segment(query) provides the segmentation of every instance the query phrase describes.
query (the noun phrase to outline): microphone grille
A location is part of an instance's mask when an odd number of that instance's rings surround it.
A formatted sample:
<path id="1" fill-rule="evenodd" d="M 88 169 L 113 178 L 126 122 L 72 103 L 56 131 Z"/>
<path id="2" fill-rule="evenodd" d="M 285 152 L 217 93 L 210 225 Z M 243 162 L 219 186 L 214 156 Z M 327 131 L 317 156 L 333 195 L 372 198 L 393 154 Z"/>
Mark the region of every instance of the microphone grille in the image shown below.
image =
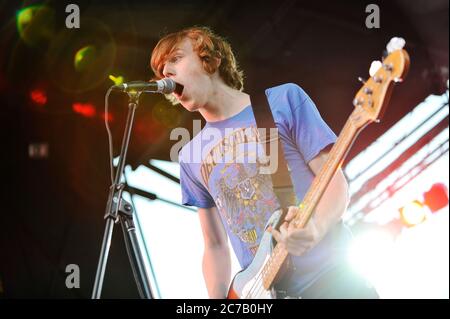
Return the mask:
<path id="1" fill-rule="evenodd" d="M 169 78 L 165 78 L 161 80 L 163 83 L 161 93 L 165 94 L 169 94 L 174 92 L 176 87 L 176 82 Z"/>

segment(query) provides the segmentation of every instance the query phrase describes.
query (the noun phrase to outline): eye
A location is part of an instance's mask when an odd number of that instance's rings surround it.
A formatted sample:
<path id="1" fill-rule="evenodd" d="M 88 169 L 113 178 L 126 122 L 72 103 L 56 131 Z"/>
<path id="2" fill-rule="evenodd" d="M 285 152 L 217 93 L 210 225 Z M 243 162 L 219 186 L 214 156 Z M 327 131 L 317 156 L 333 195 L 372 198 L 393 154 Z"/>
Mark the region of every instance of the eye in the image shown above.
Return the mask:
<path id="1" fill-rule="evenodd" d="M 176 55 L 174 56 L 171 58 L 170 58 L 169 62 L 171 63 L 175 63 L 181 59 L 181 56 L 180 55 Z"/>

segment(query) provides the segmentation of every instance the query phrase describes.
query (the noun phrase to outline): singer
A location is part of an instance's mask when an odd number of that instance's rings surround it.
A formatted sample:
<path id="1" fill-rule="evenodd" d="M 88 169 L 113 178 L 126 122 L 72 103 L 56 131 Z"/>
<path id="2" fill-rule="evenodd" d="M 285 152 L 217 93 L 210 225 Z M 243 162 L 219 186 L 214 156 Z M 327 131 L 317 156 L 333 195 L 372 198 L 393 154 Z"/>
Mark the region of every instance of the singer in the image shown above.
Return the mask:
<path id="1" fill-rule="evenodd" d="M 266 89 L 265 94 L 279 132 L 297 201 L 292 203 L 280 227 L 265 227 L 273 212 L 281 207 L 272 188 L 271 176 L 258 173 L 258 168 L 261 164 L 249 141 L 261 138 L 255 132 L 256 124 L 254 114 L 259 106 L 251 104 L 250 95 L 244 92 L 243 74 L 238 65 L 229 43 L 206 27 L 192 27 L 165 36 L 157 44 L 152 53 L 150 64 L 157 79 L 168 78 L 183 86 L 183 91 L 171 93 L 169 98 L 191 112 L 199 112 L 206 121 L 206 125 L 198 135 L 179 152 L 182 204 L 197 207 L 204 239 L 203 275 L 210 298 L 227 298 L 231 282 L 231 266 L 228 237 L 243 270 L 250 266 L 258 253 L 263 235 L 273 236 L 289 253 L 286 265 L 287 271 L 278 279 L 274 288 L 277 298 L 378 298 L 378 293 L 358 275 L 352 272 L 347 262 L 347 249 L 351 236 L 350 230 L 342 223 L 342 216 L 348 204 L 348 186 L 342 171 L 338 169 L 305 228 L 300 229 L 291 226 L 290 222 L 299 211 L 297 205 L 301 202 L 315 175 L 319 172 L 326 160 L 331 146 L 335 143 L 337 137 L 323 120 L 312 100 L 299 85 L 288 83 Z M 221 138 L 211 143 L 195 143 L 195 139 L 208 134 L 209 129 L 221 130 Z M 191 161 L 193 152 L 202 154 L 202 160 L 198 162 Z M 195 149 L 196 145 L 201 145 L 203 149 Z"/>

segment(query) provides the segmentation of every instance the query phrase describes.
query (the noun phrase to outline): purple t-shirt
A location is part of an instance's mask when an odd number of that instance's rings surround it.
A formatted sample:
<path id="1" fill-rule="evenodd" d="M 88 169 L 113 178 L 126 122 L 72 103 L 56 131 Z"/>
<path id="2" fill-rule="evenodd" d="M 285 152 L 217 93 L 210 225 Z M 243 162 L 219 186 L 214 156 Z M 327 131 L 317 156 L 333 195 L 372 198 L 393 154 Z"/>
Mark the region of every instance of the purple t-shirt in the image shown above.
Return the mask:
<path id="1" fill-rule="evenodd" d="M 179 154 L 182 197 L 182 204 L 204 208 L 217 207 L 222 221 L 241 267 L 245 268 L 250 264 L 256 252 L 267 222 L 273 212 L 280 207 L 273 191 L 270 175 L 260 173 L 261 164 L 259 160 L 263 150 L 259 145 L 259 136 L 252 108 L 250 104 L 239 113 L 225 120 L 206 123 L 205 127 L 187 144 L 182 149 Z M 323 120 L 309 96 L 296 84 L 289 83 L 265 90 L 280 136 L 288 165 L 297 199 L 301 201 L 309 188 L 314 176 L 307 163 L 313 159 L 323 149 L 336 141 L 336 136 Z M 296 271 L 286 281 L 284 288 L 293 293 L 298 293 L 307 287 L 322 273 L 343 259 L 342 248 L 350 237 L 350 233 L 344 229 L 343 225 L 339 224 L 317 245 L 302 257 L 291 256 Z"/>

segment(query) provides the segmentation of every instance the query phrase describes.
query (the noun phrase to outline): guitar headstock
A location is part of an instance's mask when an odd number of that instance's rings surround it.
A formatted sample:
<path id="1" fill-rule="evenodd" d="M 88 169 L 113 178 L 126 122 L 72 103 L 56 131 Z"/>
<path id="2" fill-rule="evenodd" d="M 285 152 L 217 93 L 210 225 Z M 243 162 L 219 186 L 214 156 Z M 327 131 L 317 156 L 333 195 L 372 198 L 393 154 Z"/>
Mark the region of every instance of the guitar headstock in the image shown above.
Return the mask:
<path id="1" fill-rule="evenodd" d="M 353 103 L 357 110 L 358 115 L 351 118 L 354 125 L 359 128 L 371 122 L 380 120 L 388 103 L 394 82 L 401 82 L 405 77 L 409 68 L 409 55 L 405 50 L 401 49 L 392 52 L 383 60 L 382 65 L 374 75 L 370 79 L 366 81 L 362 87 L 357 93 L 354 99 Z"/>

